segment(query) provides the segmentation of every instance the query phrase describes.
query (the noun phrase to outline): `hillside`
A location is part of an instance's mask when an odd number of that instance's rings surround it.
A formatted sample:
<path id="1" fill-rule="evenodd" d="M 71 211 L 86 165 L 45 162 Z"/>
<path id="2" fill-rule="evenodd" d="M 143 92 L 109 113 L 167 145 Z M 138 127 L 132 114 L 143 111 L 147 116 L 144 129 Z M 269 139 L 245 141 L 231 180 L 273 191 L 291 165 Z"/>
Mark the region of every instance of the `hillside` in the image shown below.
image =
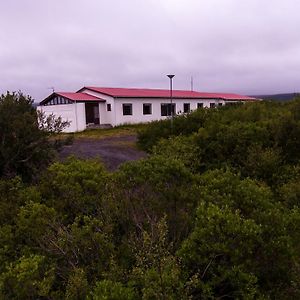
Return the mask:
<path id="1" fill-rule="evenodd" d="M 270 100 L 282 102 L 289 101 L 293 100 L 299 93 L 284 93 L 282 94 L 261 95 L 256 95 L 251 97 L 254 97 L 266 100 Z"/>

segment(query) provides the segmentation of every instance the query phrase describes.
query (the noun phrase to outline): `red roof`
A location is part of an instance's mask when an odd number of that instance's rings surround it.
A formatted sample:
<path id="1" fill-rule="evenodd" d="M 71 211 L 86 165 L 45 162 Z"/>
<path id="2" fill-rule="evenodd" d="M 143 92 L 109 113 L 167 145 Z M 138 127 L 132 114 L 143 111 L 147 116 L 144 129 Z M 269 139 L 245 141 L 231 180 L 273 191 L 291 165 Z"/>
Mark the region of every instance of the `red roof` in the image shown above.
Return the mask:
<path id="1" fill-rule="evenodd" d="M 60 96 L 68 99 L 72 101 L 90 101 L 105 102 L 106 100 L 100 98 L 86 93 L 82 93 L 64 92 L 55 92 L 53 93 L 42 101 L 39 103 L 42 105 L 47 103 L 52 99 L 57 96 Z"/>
<path id="2" fill-rule="evenodd" d="M 105 100 L 95 96 L 86 93 L 82 93 L 64 92 L 55 92 L 54 94 L 64 97 L 73 101 L 105 101 Z"/>
<path id="3" fill-rule="evenodd" d="M 162 89 L 149 89 L 127 88 L 118 88 L 96 87 L 85 87 L 81 89 L 80 88 L 79 92 L 86 89 L 107 95 L 117 98 L 170 98 L 170 90 Z M 173 98 L 182 98 L 213 99 L 236 100 L 241 100 L 245 101 L 250 100 L 258 100 L 251 97 L 240 95 L 235 94 L 217 93 L 211 93 L 201 92 L 182 90 L 173 90 L 172 94 Z"/>
<path id="4" fill-rule="evenodd" d="M 87 89 L 114 97 L 119 98 L 170 98 L 170 90 L 160 89 L 149 89 L 127 88 L 115 88 L 95 87 L 84 87 Z M 173 90 L 173 98 L 199 98 L 201 94 L 201 97 L 205 97 L 212 98 L 212 93 L 200 93 L 194 91 L 178 90 Z"/>

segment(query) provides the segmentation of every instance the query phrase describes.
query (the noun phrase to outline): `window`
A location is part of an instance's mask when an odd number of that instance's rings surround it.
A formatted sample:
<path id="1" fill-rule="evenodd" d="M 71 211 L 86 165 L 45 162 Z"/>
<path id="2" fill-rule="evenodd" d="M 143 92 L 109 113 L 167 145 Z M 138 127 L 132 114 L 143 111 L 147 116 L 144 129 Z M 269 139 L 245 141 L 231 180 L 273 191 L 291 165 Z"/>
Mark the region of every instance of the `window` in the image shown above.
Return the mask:
<path id="1" fill-rule="evenodd" d="M 144 103 L 143 106 L 143 115 L 151 115 L 152 113 L 152 104 L 150 103 Z"/>
<path id="2" fill-rule="evenodd" d="M 203 108 L 203 103 L 197 103 L 197 108 Z"/>
<path id="3" fill-rule="evenodd" d="M 223 104 L 222 103 L 218 103 L 218 106 L 222 106 Z"/>
<path id="4" fill-rule="evenodd" d="M 214 103 L 210 103 L 210 108 L 215 108 L 216 106 L 216 104 Z"/>
<path id="5" fill-rule="evenodd" d="M 167 103 L 162 103 L 161 106 L 161 116 L 170 116 L 172 115 L 171 110 L 171 106 L 172 108 L 173 115 L 175 115 L 175 109 L 176 107 L 174 103 L 172 105 Z"/>
<path id="6" fill-rule="evenodd" d="M 233 106 L 243 104 L 240 102 L 226 102 L 225 105 L 228 106 Z"/>
<path id="7" fill-rule="evenodd" d="M 132 104 L 128 103 L 127 104 L 123 104 L 123 115 L 132 115 Z"/>
<path id="8" fill-rule="evenodd" d="M 107 111 L 111 111 L 111 104 L 107 104 Z"/>
<path id="9" fill-rule="evenodd" d="M 184 109 L 184 113 L 189 113 L 190 111 L 190 103 L 184 103 L 183 107 Z"/>

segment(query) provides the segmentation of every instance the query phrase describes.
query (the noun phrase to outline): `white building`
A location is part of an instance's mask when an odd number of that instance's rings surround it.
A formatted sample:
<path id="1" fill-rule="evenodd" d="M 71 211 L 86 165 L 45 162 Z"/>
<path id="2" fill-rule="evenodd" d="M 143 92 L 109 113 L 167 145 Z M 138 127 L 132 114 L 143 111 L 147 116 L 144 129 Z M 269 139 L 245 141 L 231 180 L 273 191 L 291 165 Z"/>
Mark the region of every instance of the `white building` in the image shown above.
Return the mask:
<path id="1" fill-rule="evenodd" d="M 206 93 L 193 91 L 179 90 L 173 90 L 172 97 L 172 107 L 171 105 L 170 90 L 154 89 L 111 88 L 91 87 L 84 87 L 75 93 L 54 92 L 40 103 L 39 110 L 43 111 L 46 115 L 53 114 L 71 122 L 70 126 L 66 130 L 66 132 L 74 132 L 84 130 L 91 125 L 108 125 L 115 126 L 123 124 L 132 124 L 168 118 L 171 115 L 171 106 L 174 114 L 187 113 L 200 107 L 213 108 L 219 106 L 240 102 L 257 101 L 258 99 L 242 95 L 221 93 Z"/>

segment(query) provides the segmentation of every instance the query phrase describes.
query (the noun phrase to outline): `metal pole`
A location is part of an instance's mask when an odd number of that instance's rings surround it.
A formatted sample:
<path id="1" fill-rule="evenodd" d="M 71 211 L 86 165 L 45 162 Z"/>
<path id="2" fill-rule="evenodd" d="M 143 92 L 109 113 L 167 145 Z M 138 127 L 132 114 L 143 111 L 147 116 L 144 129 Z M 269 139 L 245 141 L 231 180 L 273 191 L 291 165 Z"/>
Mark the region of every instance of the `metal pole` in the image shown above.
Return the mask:
<path id="1" fill-rule="evenodd" d="M 173 91 L 172 80 L 175 75 L 166 75 L 169 77 L 170 81 L 170 95 L 171 111 L 171 133 L 173 133 L 173 119 L 174 115 L 173 110 Z"/>
<path id="2" fill-rule="evenodd" d="M 76 132 L 78 132 L 78 124 L 77 109 L 77 103 L 75 99 L 75 114 L 76 128 Z"/>

